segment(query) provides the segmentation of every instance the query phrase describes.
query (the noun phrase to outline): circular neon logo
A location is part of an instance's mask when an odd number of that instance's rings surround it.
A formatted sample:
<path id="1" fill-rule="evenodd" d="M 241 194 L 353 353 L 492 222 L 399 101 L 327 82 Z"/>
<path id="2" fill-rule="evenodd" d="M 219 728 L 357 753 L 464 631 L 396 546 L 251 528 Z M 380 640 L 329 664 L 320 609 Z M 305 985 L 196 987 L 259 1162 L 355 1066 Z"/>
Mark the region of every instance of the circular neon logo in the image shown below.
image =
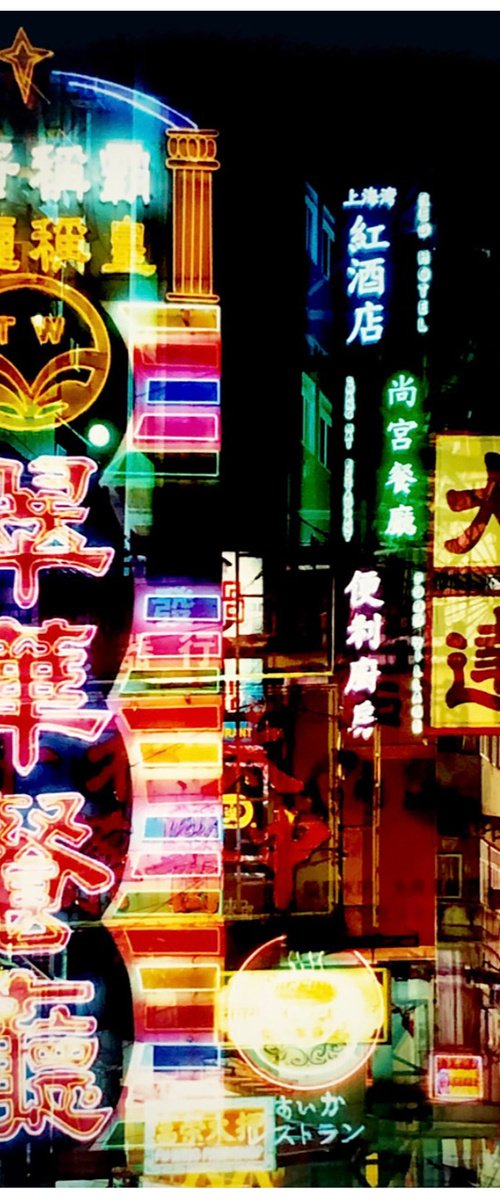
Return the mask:
<path id="1" fill-rule="evenodd" d="M 368 963 L 356 952 L 296 954 L 288 951 L 285 936 L 267 943 L 252 954 L 230 980 L 226 998 L 226 1026 L 229 1037 L 253 1072 L 281 1089 L 310 1092 L 338 1085 L 358 1071 L 370 1058 L 381 1035 L 386 1008 L 383 985 Z"/>

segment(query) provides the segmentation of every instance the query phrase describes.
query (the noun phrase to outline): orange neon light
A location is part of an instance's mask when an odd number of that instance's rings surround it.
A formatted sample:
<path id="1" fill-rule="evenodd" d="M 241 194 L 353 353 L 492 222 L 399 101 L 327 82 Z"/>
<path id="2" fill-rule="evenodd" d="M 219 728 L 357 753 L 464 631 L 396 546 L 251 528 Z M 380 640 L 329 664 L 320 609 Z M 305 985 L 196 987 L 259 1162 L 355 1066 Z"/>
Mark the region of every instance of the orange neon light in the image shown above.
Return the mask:
<path id="1" fill-rule="evenodd" d="M 0 52 L 0 61 L 5 62 L 11 66 L 24 103 L 28 104 L 33 84 L 33 73 L 36 65 L 45 59 L 53 56 L 53 51 L 33 46 L 23 28 L 20 27 L 11 46 Z"/>
<path id="2" fill-rule="evenodd" d="M 109 339 L 104 322 L 95 308 L 82 293 L 57 280 L 39 274 L 21 273 L 14 276 L 0 275 L 0 295 L 27 290 L 41 293 L 69 306 L 82 322 L 91 337 L 91 345 L 71 349 L 58 354 L 47 363 L 31 383 L 27 381 L 19 369 L 4 355 L 0 353 L 0 427 L 12 430 L 40 431 L 53 428 L 78 416 L 92 405 L 102 390 L 109 374 L 111 352 Z"/>

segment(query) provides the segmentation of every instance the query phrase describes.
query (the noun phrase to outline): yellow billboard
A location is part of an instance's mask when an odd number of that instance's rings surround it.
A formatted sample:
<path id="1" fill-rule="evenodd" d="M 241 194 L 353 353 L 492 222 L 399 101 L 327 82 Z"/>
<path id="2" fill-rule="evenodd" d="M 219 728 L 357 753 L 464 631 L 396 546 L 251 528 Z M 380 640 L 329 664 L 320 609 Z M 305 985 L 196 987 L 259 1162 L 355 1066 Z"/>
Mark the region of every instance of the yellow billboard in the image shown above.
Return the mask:
<path id="1" fill-rule="evenodd" d="M 457 729 L 468 731 L 500 730 L 500 596 L 457 595 L 433 598 L 432 605 L 431 710 L 431 727 L 442 730 Z"/>
<path id="2" fill-rule="evenodd" d="M 499 568 L 500 564 L 500 437 L 485 437 L 462 435 L 445 435 L 436 437 L 435 503 L 433 555 L 434 568 L 483 569 Z"/>

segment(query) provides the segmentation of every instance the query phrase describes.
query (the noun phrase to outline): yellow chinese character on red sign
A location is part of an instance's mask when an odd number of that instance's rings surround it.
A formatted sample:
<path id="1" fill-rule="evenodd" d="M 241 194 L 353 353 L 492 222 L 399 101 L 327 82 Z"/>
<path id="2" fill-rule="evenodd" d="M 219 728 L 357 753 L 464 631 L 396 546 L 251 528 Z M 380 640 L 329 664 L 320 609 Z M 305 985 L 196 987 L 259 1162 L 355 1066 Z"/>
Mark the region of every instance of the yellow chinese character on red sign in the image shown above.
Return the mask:
<path id="1" fill-rule="evenodd" d="M 85 222 L 80 217 L 62 217 L 53 222 L 45 218 L 35 219 L 32 223 L 32 241 L 38 244 L 29 253 L 29 257 L 38 263 L 40 272 L 47 274 L 56 274 L 69 262 L 75 265 L 83 265 L 90 259 L 90 250 L 84 239 L 87 229 Z"/>

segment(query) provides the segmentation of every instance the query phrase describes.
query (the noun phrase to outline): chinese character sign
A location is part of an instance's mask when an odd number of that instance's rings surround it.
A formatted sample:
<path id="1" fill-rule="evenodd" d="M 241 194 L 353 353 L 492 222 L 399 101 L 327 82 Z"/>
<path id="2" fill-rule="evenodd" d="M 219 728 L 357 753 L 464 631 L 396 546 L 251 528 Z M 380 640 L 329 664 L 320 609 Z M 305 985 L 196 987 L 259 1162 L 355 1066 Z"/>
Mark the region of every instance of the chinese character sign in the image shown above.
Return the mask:
<path id="1" fill-rule="evenodd" d="M 66 980 L 48 980 L 29 970 L 14 969 L 0 974 L 0 1031 L 2 1047 L 0 1070 L 0 1142 L 10 1141 L 22 1132 L 36 1137 L 53 1128 L 79 1142 L 87 1142 L 96 1138 L 110 1117 L 112 1109 L 100 1107 L 101 1093 L 92 1070 L 98 1051 L 95 1017 L 72 1014 L 69 1008 L 87 1003 L 93 998 L 94 990 L 92 983 Z"/>
<path id="2" fill-rule="evenodd" d="M 500 438 L 490 437 L 442 435 L 436 438 L 435 516 L 434 529 L 434 567 L 460 569 L 498 569 L 500 562 Z"/>
<path id="3" fill-rule="evenodd" d="M 500 600 L 498 596 L 458 595 L 433 598 L 432 613 L 431 727 L 438 729 L 448 729 L 486 731 L 500 729 Z"/>
<path id="4" fill-rule="evenodd" d="M 357 344 L 365 346 L 379 343 L 384 334 L 389 283 L 389 265 L 388 254 L 391 244 L 389 214 L 396 200 L 397 193 L 395 188 L 370 188 L 364 189 L 360 195 L 351 189 L 343 208 L 354 210 L 347 226 L 346 292 L 349 304 L 347 345 Z"/>
<path id="5" fill-rule="evenodd" d="M 78 817 L 84 804 L 84 797 L 77 793 L 43 793 L 34 798 L 28 795 L 0 795 L 0 951 L 11 954 L 27 954 L 56 953 L 65 948 L 70 938 L 70 927 L 56 915 L 61 909 L 68 883 L 75 885 L 89 895 L 99 895 L 108 890 L 114 882 L 114 874 L 108 867 L 96 862 L 79 848 L 91 837 L 91 828 Z"/>
<path id="6" fill-rule="evenodd" d="M 347 728 L 354 738 L 366 741 L 371 738 L 376 721 L 375 696 L 380 670 L 376 653 L 380 648 L 382 637 L 382 613 L 383 602 L 380 593 L 381 582 L 378 573 L 373 570 L 356 570 L 350 582 L 345 589 L 350 601 L 350 613 L 346 641 L 346 647 L 355 651 L 358 656 L 349 663 L 349 676 L 344 689 L 344 702 L 346 717 L 350 722 Z"/>
<path id="7" fill-rule="evenodd" d="M 105 574 L 114 558 L 114 549 L 107 547 L 93 548 L 87 545 L 87 539 L 72 527 L 85 521 L 89 511 L 80 504 L 86 494 L 90 477 L 97 469 L 95 462 L 87 458 L 42 455 L 28 463 L 32 487 L 22 487 L 22 463 L 13 459 L 0 457 L 0 571 L 9 571 L 13 576 L 13 598 L 21 608 L 31 608 L 38 600 L 40 571 L 52 568 L 70 568 L 97 577 Z"/>
<path id="8" fill-rule="evenodd" d="M 378 504 L 377 523 L 380 544 L 401 553 L 406 544 L 418 544 L 422 542 L 426 527 L 427 495 L 426 479 L 420 459 L 420 452 L 425 432 L 420 382 L 409 372 L 400 372 L 389 379 L 383 393 L 383 452 L 378 484 Z"/>

